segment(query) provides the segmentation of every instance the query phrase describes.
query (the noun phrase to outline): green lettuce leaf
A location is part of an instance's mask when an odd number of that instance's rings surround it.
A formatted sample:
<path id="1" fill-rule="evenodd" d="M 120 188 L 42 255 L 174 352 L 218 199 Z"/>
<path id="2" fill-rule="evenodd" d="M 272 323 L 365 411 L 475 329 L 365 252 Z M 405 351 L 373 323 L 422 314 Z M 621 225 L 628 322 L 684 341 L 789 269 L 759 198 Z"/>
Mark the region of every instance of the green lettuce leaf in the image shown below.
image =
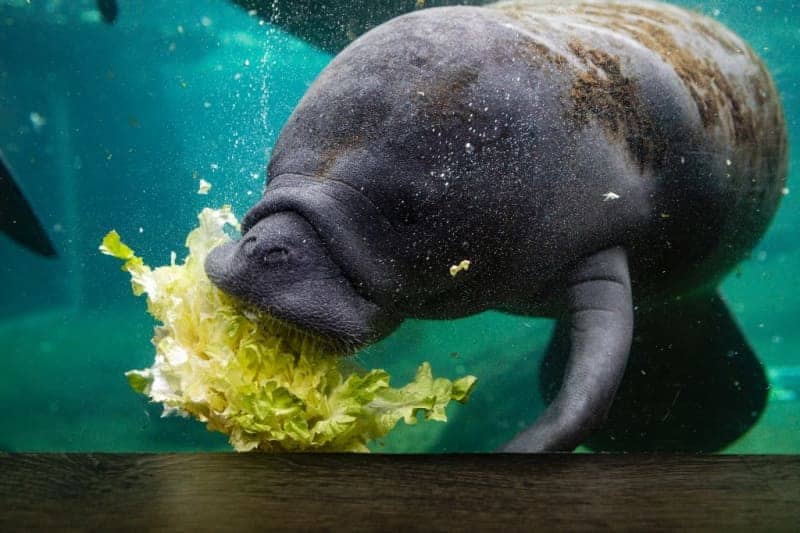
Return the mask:
<path id="1" fill-rule="evenodd" d="M 198 215 L 200 225 L 187 236 L 188 257 L 179 265 L 174 254 L 170 265 L 150 269 L 112 230 L 103 240 L 99 251 L 125 261 L 122 268 L 131 275 L 133 293 L 147 296 L 147 311 L 162 324 L 156 327 L 153 340 L 156 351 L 153 367 L 125 373 L 131 388 L 164 405 L 164 415 L 189 415 L 206 424 L 209 430 L 224 432 L 237 451 L 368 451 L 367 442 L 385 436 L 401 420 L 414 425 L 420 413 L 430 420 L 447 421 L 445 409 L 450 401 L 466 401 L 477 379 L 469 375 L 454 382 L 433 377 L 429 363 L 421 363 L 414 381 L 398 389 L 391 387 L 389 374 L 379 368 L 362 374 L 348 370 L 341 357 L 331 352 L 329 344 L 246 305 L 219 291 L 206 277 L 203 266 L 209 250 L 230 240 L 225 231 L 225 226 L 240 227 L 228 206 L 219 210 L 205 209 Z"/>

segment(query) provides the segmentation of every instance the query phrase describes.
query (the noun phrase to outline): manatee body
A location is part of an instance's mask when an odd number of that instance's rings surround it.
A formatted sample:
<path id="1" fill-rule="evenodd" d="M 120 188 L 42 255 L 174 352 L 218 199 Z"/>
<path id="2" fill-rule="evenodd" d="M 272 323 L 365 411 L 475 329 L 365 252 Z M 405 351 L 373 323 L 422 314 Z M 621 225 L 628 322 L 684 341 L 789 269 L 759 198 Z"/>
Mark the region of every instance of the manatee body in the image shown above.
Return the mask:
<path id="1" fill-rule="evenodd" d="M 286 124 L 273 152 L 265 196 L 245 217 L 242 240 L 212 252 L 205 269 L 219 287 L 282 318 L 354 348 L 384 338 L 405 318 L 455 318 L 491 309 L 560 319 L 544 365 L 544 393 L 553 401 L 538 421 L 509 444 L 508 451 L 570 450 L 594 433 L 647 450 L 647 436 L 659 433 L 665 408 L 675 424 L 663 437 L 679 449 L 719 448 L 745 431 L 763 409 L 766 387 L 762 370 L 716 293 L 716 285 L 762 236 L 778 206 L 787 177 L 787 134 L 778 94 L 761 61 L 741 39 L 715 21 L 670 5 L 651 2 L 575 2 L 509 1 L 488 6 L 427 9 L 391 20 L 351 43 L 319 76 Z M 711 361 L 693 388 L 735 408 L 717 427 L 699 415 L 689 392 L 684 416 L 671 388 L 692 377 L 701 357 Z M 624 375 L 629 362 L 638 370 L 657 360 L 682 371 L 643 382 Z M 701 424 L 717 436 L 709 440 L 686 426 Z M 450 267 L 469 259 L 470 269 L 451 276 Z M 609 411 L 618 389 L 625 399 Z M 731 341 L 741 357 L 730 363 Z M 722 372 L 718 391 L 707 385 Z M 666 381 L 660 394 L 645 392 Z M 753 390 L 732 390 L 734 381 Z"/>

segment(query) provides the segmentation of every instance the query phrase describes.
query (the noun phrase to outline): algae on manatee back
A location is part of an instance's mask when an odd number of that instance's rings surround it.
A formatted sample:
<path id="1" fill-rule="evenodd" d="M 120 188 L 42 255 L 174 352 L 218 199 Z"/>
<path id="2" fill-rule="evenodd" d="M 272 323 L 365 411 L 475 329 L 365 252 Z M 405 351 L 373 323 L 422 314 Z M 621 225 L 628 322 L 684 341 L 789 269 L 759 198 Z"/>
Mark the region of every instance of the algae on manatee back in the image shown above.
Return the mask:
<path id="1" fill-rule="evenodd" d="M 452 400 L 465 403 L 477 379 L 471 375 L 455 381 L 433 377 L 429 363 L 420 364 L 414 381 L 401 388 L 390 388 L 390 375 L 381 369 L 360 374 L 346 371 L 340 358 L 331 349 L 331 344 L 247 306 L 220 291 L 207 279 L 203 266 L 209 250 L 230 240 L 224 230 L 226 224 L 238 228 L 238 222 L 227 206 L 219 210 L 205 209 L 198 215 L 200 225 L 187 236 L 188 257 L 177 265 L 174 254 L 170 265 L 151 269 L 112 230 L 104 239 L 100 251 L 125 261 L 123 269 L 131 274 L 133 293 L 147 295 L 148 312 L 162 324 L 155 329 L 156 360 L 151 368 L 126 373 L 131 387 L 164 405 L 164 414 L 190 415 L 207 424 L 207 428 L 227 434 L 236 451 L 368 451 L 366 443 L 387 434 L 401 419 L 413 425 L 421 411 L 429 420 L 446 421 L 445 406 Z"/>

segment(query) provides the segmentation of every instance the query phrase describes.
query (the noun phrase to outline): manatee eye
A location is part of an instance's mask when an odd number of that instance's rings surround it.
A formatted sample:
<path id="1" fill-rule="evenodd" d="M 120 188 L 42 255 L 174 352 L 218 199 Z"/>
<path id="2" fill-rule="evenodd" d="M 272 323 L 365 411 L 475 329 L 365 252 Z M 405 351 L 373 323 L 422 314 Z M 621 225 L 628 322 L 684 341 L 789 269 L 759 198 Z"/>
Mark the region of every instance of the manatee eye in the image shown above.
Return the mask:
<path id="1" fill-rule="evenodd" d="M 289 257 L 289 250 L 283 247 L 273 247 L 267 250 L 263 258 L 264 263 L 269 264 L 279 264 L 288 261 Z"/>

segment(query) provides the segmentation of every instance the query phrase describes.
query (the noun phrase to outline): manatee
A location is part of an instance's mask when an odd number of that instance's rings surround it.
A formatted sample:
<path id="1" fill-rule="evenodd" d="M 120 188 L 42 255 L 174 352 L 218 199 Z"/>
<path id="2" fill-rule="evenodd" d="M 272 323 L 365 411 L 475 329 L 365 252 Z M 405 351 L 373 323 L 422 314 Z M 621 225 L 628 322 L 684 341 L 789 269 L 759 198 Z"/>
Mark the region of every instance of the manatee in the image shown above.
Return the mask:
<path id="1" fill-rule="evenodd" d="M 219 288 L 282 319 L 355 350 L 387 336 L 405 319 L 451 319 L 489 310 L 556 319 L 556 329 L 540 370 L 542 393 L 550 404 L 537 420 L 502 449 L 511 452 L 570 451 L 583 442 L 597 449 L 706 451 L 721 448 L 747 431 L 765 407 L 767 386 L 763 370 L 717 291 L 718 284 L 757 243 L 777 210 L 787 178 L 787 132 L 779 96 L 763 63 L 742 39 L 712 19 L 670 5 L 646 1 L 506 1 L 483 7 L 441 7 L 397 17 L 360 37 L 338 55 L 311 86 L 284 127 L 272 152 L 264 196 L 244 217 L 241 240 L 216 249 L 207 259 L 206 272 Z M 468 260 L 470 268 L 451 275 L 450 268 Z"/>

